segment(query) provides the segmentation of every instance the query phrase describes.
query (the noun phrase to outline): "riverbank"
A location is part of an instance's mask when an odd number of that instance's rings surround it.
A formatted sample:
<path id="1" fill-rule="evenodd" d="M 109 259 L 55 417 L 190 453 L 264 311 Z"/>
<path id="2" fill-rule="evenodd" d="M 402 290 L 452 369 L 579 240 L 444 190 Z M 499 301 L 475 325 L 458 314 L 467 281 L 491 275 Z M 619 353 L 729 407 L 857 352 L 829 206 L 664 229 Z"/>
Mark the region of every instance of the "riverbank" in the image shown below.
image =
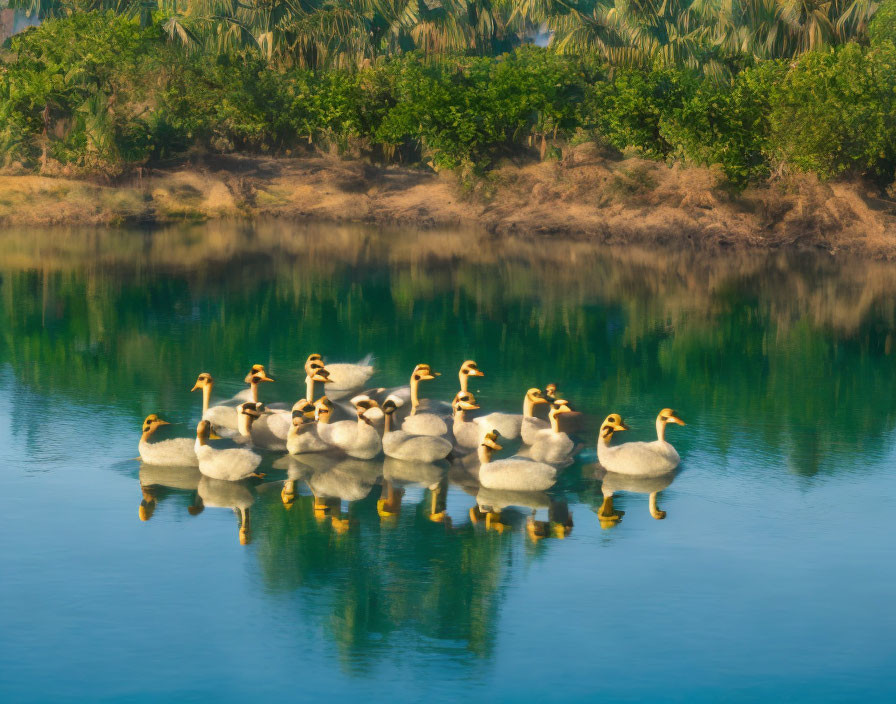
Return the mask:
<path id="1" fill-rule="evenodd" d="M 496 235 L 557 236 L 617 244 L 663 244 L 694 248 L 786 249 L 805 248 L 896 260 L 896 203 L 879 196 L 872 187 L 859 183 L 822 183 L 813 177 L 798 177 L 737 193 L 726 187 L 723 176 L 710 169 L 671 167 L 650 160 L 609 158 L 590 143 L 571 150 L 562 160 L 502 166 L 472 186 L 463 186 L 455 175 L 398 167 L 377 167 L 361 161 L 322 156 L 282 159 L 232 156 L 211 158 L 148 171 L 113 186 L 79 179 L 18 174 L 0 175 L 0 224 L 7 226 L 154 224 L 201 220 L 268 217 L 440 227 L 451 226 L 480 228 Z"/>

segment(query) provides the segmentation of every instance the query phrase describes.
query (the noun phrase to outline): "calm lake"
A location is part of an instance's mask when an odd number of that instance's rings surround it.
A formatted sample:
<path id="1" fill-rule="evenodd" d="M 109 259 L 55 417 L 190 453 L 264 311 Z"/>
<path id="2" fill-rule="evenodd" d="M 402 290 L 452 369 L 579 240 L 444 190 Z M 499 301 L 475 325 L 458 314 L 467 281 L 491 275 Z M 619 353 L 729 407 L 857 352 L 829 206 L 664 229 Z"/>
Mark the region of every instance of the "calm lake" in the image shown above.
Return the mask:
<path id="1" fill-rule="evenodd" d="M 807 256 L 669 253 L 564 242 L 499 241 L 471 233 L 266 223 L 200 225 L 153 232 L 98 230 L 0 232 L 0 690 L 1 701 L 257 701 L 268 698 L 407 702 L 432 701 L 891 701 L 896 697 L 896 558 L 891 515 L 896 499 L 896 267 Z M 142 419 L 154 411 L 173 423 L 171 435 L 193 436 L 202 399 L 190 390 L 199 372 L 213 373 L 221 399 L 239 391 L 249 365 L 262 362 L 276 382 L 262 387 L 262 400 L 292 402 L 304 395 L 303 362 L 314 351 L 333 362 L 375 357 L 377 386 L 405 385 L 415 363 L 426 362 L 443 375 L 424 389 L 430 398 L 452 399 L 461 362 L 472 357 L 486 374 L 470 386 L 484 409 L 520 412 L 525 389 L 553 382 L 585 419 L 584 452 L 536 506 L 507 505 L 499 532 L 471 519 L 478 488 L 449 474 L 439 483 L 405 481 L 401 510 L 389 517 L 377 512 L 384 483 L 378 471 L 360 481 L 362 498 L 336 506 L 347 530 L 316 514 L 306 482 L 290 507 L 280 497 L 286 473 L 280 454 L 265 455 L 265 480 L 222 489 L 189 472 L 156 472 L 135 460 Z M 603 416 L 618 411 L 633 429 L 622 440 L 653 440 L 656 413 L 672 406 L 688 424 L 667 431 L 682 457 L 681 471 L 667 480 L 604 486 L 595 475 L 595 438 Z M 568 536 L 530 537 L 525 521 L 535 507 L 538 520 L 568 509 L 574 525 Z M 249 506 L 250 541 L 242 546 L 233 505 Z M 621 520 L 598 519 L 605 491 Z M 431 521 L 435 504 L 448 516 Z"/>

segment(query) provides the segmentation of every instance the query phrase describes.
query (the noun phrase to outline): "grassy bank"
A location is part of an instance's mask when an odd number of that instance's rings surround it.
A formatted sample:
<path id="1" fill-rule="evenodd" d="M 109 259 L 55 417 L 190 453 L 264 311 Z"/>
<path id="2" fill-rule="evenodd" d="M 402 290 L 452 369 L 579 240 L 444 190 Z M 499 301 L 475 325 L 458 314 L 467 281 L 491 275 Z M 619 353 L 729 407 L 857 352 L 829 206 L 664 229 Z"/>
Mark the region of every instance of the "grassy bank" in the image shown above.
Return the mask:
<path id="1" fill-rule="evenodd" d="M 501 165 L 471 189 L 455 175 L 394 166 L 387 167 L 331 156 L 295 158 L 220 156 L 163 170 L 150 170 L 115 184 L 26 174 L 0 176 L 0 224 L 7 226 L 145 223 L 164 223 L 221 218 L 267 217 L 402 224 L 433 227 L 454 226 L 486 230 L 500 236 L 563 236 L 610 243 L 666 244 L 698 248 L 807 248 L 896 260 L 896 214 L 893 203 L 879 197 L 875 189 L 862 183 L 823 182 L 813 176 L 792 177 L 773 184 L 733 190 L 719 170 L 673 167 L 643 158 L 611 159 L 590 143 L 569 150 L 562 160 Z"/>

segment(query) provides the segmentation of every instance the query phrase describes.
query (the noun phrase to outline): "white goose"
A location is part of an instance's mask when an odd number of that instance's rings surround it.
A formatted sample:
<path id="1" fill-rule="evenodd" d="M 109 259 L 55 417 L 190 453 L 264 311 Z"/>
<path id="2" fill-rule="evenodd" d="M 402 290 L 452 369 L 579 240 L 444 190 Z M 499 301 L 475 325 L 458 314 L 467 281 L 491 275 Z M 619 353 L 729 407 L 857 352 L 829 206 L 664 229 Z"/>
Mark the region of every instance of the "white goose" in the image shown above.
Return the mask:
<path id="1" fill-rule="evenodd" d="M 671 409 L 665 408 L 658 415 L 656 425 L 658 440 L 650 442 L 629 442 L 614 446 L 610 445 L 614 433 L 628 429 L 618 414 L 610 414 L 601 426 L 597 446 L 598 461 L 606 470 L 620 474 L 645 477 L 660 476 L 674 470 L 680 463 L 679 454 L 672 445 L 665 440 L 666 423 L 672 422 L 681 425 L 686 425 Z"/>
<path id="2" fill-rule="evenodd" d="M 171 424 L 154 414 L 150 414 L 143 422 L 141 438 L 138 447 L 141 460 L 148 464 L 167 466 L 195 467 L 199 464 L 193 446 L 193 441 L 189 438 L 176 438 L 164 440 L 157 440 L 152 438 L 159 427 Z"/>
<path id="3" fill-rule="evenodd" d="M 365 414 L 368 410 L 378 407 L 376 402 L 362 395 L 352 400 L 357 413 L 357 421 L 339 421 L 331 424 L 332 405 L 327 397 L 321 398 L 315 405 L 318 424 L 317 431 L 320 438 L 333 448 L 339 449 L 351 457 L 359 459 L 372 459 L 382 451 L 382 442 L 379 434 Z"/>
<path id="4" fill-rule="evenodd" d="M 497 442 L 498 435 L 494 431 L 486 434 L 478 449 L 478 456 L 480 461 L 479 480 L 482 487 L 490 489 L 529 491 L 545 491 L 556 483 L 557 469 L 551 465 L 520 457 L 492 461 L 493 451 L 504 449 Z"/>
<path id="5" fill-rule="evenodd" d="M 412 461 L 429 463 L 444 459 L 450 454 L 453 448 L 452 443 L 443 437 L 437 437 L 430 435 L 415 435 L 405 430 L 404 426 L 398 430 L 392 430 L 392 418 L 395 410 L 403 405 L 402 399 L 390 395 L 383 403 L 381 407 L 385 416 L 382 443 L 383 452 L 388 457 L 400 460 Z M 447 434 L 447 425 L 444 430 Z"/>
<path id="6" fill-rule="evenodd" d="M 526 393 L 524 398 L 522 415 L 508 413 L 496 412 L 474 419 L 486 432 L 491 429 L 496 429 L 503 438 L 515 439 L 523 435 L 523 439 L 526 444 L 532 444 L 536 438 L 533 433 L 550 427 L 550 423 L 534 416 L 536 405 L 550 403 L 543 392 L 537 388 L 530 388 Z M 533 431 L 527 436 L 531 439 L 526 443 L 526 434 L 529 430 Z"/>
<path id="7" fill-rule="evenodd" d="M 450 408 L 445 404 L 420 398 L 419 390 L 420 382 L 434 379 L 439 376 L 440 372 L 434 372 L 429 364 L 418 364 L 413 371 L 409 383 L 410 413 L 399 412 L 393 416 L 393 423 L 402 418 L 401 429 L 412 435 L 428 435 L 436 437 L 445 437 L 448 432 L 448 426 L 443 416 L 450 412 Z M 404 395 L 400 392 L 390 394 L 391 397 L 404 400 Z"/>
<path id="8" fill-rule="evenodd" d="M 292 426 L 289 431 L 286 444 L 288 452 L 293 455 L 327 451 L 331 447 L 318 435 L 318 426 L 314 421 L 315 406 L 306 399 L 302 399 L 293 406 L 292 415 Z"/>
<path id="9" fill-rule="evenodd" d="M 549 415 L 549 428 L 538 431 L 529 447 L 521 454 L 534 460 L 554 465 L 561 465 L 565 466 L 572 463 L 573 455 L 577 448 L 575 443 L 567 433 L 561 432 L 559 423 L 561 415 L 572 412 L 566 400 L 558 399 L 553 402 Z"/>
<path id="10" fill-rule="evenodd" d="M 371 354 L 356 363 L 337 363 L 327 364 L 326 368 L 329 373 L 329 381 L 330 385 L 327 390 L 327 394 L 332 400 L 344 397 L 361 390 L 373 375 L 374 369 L 371 363 L 373 359 Z M 308 364 L 315 362 L 324 363 L 321 354 L 311 354 L 306 362 L 306 372 Z M 317 400 L 308 398 L 313 401 Z"/>
<path id="11" fill-rule="evenodd" d="M 236 481 L 252 477 L 260 478 L 265 475 L 255 472 L 261 461 L 261 456 L 247 448 L 239 448 L 217 449 L 208 444 L 211 428 L 209 421 L 203 420 L 197 425 L 197 436 L 194 447 L 200 470 L 203 475 L 216 479 L 231 481 Z"/>

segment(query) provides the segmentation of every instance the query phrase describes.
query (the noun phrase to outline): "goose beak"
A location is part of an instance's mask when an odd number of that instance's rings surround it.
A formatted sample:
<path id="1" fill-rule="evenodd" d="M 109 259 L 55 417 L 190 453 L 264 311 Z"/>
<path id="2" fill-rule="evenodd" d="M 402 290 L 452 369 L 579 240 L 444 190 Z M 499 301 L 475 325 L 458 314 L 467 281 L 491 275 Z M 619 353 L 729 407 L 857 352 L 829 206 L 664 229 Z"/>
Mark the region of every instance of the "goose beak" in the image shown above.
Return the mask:
<path id="1" fill-rule="evenodd" d="M 482 371 L 478 369 L 474 369 L 468 373 L 472 376 L 484 377 L 486 375 Z"/>
<path id="2" fill-rule="evenodd" d="M 682 426 L 686 426 L 686 423 L 676 416 L 670 416 L 669 415 L 668 422 L 672 422 Z"/>
<path id="3" fill-rule="evenodd" d="M 157 421 L 158 425 L 170 425 L 170 423 L 166 421 L 160 419 Z"/>
<path id="4" fill-rule="evenodd" d="M 202 387 L 198 381 L 197 381 L 191 389 L 190 391 L 193 392 L 200 389 Z"/>
<path id="5" fill-rule="evenodd" d="M 480 409 L 480 406 L 476 404 L 464 401 L 460 401 L 458 405 L 464 410 L 475 410 Z"/>
<path id="6" fill-rule="evenodd" d="M 328 376 L 324 376 L 320 373 L 316 373 L 312 376 L 312 380 L 316 382 L 331 383 L 332 381 Z"/>

